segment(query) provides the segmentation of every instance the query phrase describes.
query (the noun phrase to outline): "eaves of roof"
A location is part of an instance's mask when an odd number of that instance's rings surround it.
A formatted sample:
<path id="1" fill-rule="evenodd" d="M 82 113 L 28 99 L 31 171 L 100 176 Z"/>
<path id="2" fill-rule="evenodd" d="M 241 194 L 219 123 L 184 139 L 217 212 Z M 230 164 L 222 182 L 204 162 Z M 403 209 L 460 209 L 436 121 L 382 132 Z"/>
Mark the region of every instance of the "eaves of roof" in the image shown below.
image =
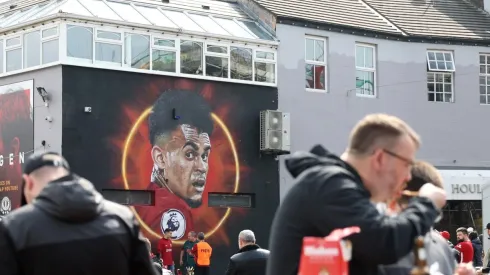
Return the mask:
<path id="1" fill-rule="evenodd" d="M 480 46 L 490 47 L 490 39 L 461 38 L 457 37 L 430 36 L 420 35 L 404 35 L 401 33 L 387 32 L 359 27 L 353 27 L 344 25 L 325 22 L 318 22 L 311 20 L 302 19 L 285 16 L 277 16 L 277 24 L 281 24 L 327 31 L 342 33 L 352 35 L 382 39 L 394 41 L 398 41 L 420 43 L 443 44 L 453 45 Z"/>

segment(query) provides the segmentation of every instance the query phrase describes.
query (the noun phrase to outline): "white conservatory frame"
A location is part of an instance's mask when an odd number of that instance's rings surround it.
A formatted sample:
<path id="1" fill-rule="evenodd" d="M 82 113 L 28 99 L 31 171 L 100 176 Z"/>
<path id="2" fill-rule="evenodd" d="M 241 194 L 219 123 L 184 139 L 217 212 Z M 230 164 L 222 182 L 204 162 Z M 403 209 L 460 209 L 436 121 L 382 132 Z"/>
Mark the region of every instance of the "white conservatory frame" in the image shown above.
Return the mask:
<path id="1" fill-rule="evenodd" d="M 0 58 L 1 62 L 0 77 L 11 75 L 57 65 L 70 65 L 115 70 L 150 74 L 163 75 L 237 83 L 277 87 L 277 53 L 278 41 L 274 41 L 233 37 L 206 33 L 178 30 L 169 28 L 100 18 L 64 13 L 57 13 L 52 15 L 13 26 L 9 28 L 0 29 L 1 39 L 0 45 L 1 53 Z M 144 35 L 150 38 L 149 58 L 150 66 L 152 66 L 152 53 L 155 48 L 153 44 L 154 38 L 175 40 L 176 62 L 176 72 L 168 72 L 145 69 L 132 68 L 130 64 L 125 66 L 126 48 L 125 37 L 126 33 Z M 34 31 L 41 31 L 41 44 L 47 40 L 58 39 L 58 48 L 59 52 L 58 61 L 42 64 L 42 48 L 40 65 L 27 68 L 23 68 L 24 63 L 22 58 L 22 69 L 6 72 L 6 40 L 10 38 L 20 36 L 21 40 L 21 50 L 23 54 L 23 34 Z M 93 42 L 92 61 L 67 57 L 67 25 L 73 25 L 93 28 Z M 95 43 L 102 40 L 96 38 L 97 30 L 121 33 L 121 41 L 122 49 L 121 64 L 111 64 L 111 62 L 95 61 Z M 189 40 L 203 43 L 202 57 L 201 62 L 203 69 L 201 75 L 180 73 L 180 40 Z M 231 68 L 230 47 L 240 47 L 252 50 L 252 80 L 231 79 Z M 206 76 L 205 55 L 220 57 L 228 57 L 228 78 Z M 256 63 L 273 64 L 274 73 L 272 82 L 263 82 L 255 80 Z M 227 48 L 227 54 L 207 53 L 207 44 L 223 46 Z M 58 26 L 57 36 L 51 36 L 47 39 L 42 38 L 42 31 Z M 275 60 L 255 58 L 258 51 L 273 53 Z M 114 43 L 114 41 L 104 41 L 104 43 Z M 171 50 L 166 48 L 162 49 Z"/>

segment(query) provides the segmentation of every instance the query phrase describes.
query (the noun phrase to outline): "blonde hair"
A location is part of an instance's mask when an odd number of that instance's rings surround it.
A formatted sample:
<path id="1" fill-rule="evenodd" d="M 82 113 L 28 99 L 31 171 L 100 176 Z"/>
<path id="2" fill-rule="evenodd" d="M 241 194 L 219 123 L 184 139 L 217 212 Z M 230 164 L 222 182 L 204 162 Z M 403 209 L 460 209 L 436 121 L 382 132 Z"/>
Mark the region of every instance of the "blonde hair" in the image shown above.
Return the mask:
<path id="1" fill-rule="evenodd" d="M 391 115 L 383 114 L 371 114 L 366 116 L 356 124 L 351 132 L 347 151 L 352 154 L 357 155 L 366 155 L 371 154 L 376 148 L 385 148 L 387 149 L 394 146 L 399 138 L 404 135 L 408 135 L 413 141 L 418 148 L 420 145 L 420 137 L 409 125 L 399 118 Z"/>

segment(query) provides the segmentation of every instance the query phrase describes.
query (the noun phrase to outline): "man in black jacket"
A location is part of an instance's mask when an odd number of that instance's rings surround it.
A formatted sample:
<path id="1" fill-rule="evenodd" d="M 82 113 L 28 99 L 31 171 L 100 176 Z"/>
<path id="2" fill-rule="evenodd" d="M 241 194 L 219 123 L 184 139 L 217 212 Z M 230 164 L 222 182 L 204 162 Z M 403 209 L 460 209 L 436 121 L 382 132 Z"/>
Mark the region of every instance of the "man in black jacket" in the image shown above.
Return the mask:
<path id="1" fill-rule="evenodd" d="M 352 259 L 349 264 L 350 274 L 377 274 L 377 267 L 381 264 L 392 264 L 412 250 L 414 237 L 428 233 L 445 202 L 446 196 L 443 190 L 431 184 L 424 185 L 420 191 L 420 197 L 412 200 L 404 211 L 395 217 L 388 217 L 379 213 L 373 202 L 383 202 L 392 197 L 402 184 L 410 180 L 410 170 L 415 158 L 415 154 L 419 146 L 419 137 L 406 123 L 395 117 L 382 114 L 367 115 L 356 125 L 351 134 L 347 151 L 339 158 L 317 145 L 310 153 L 302 152 L 295 154 L 285 162 L 287 168 L 296 181 L 283 200 L 276 213 L 271 230 L 270 248 L 271 252 L 267 268 L 267 275 L 297 275 L 303 238 L 307 236 L 325 237 L 335 229 L 359 225 L 361 233 L 350 237 L 353 246 Z"/>
<path id="2" fill-rule="evenodd" d="M 0 274 L 5 275 L 124 275 L 155 275 L 148 251 L 136 220 L 131 210 L 123 206 L 103 199 L 90 182 L 72 173 L 66 160 L 58 154 L 50 152 L 32 156 L 25 165 L 23 176 L 23 201 L 27 204 L 5 216 L 0 226 Z"/>
<path id="3" fill-rule="evenodd" d="M 482 243 L 479 238 L 478 234 L 476 231 L 472 231 L 474 232 L 469 233 L 469 238 L 472 244 L 473 250 L 474 251 L 473 258 L 473 265 L 476 267 L 482 267 L 483 265 L 483 247 Z"/>
<path id="4" fill-rule="evenodd" d="M 264 275 L 266 271 L 266 267 L 267 261 L 269 257 L 269 251 L 261 248 L 257 245 L 254 233 L 250 230 L 244 230 L 240 232 L 238 240 L 239 247 L 239 251 L 231 257 L 229 263 L 226 275 Z"/>

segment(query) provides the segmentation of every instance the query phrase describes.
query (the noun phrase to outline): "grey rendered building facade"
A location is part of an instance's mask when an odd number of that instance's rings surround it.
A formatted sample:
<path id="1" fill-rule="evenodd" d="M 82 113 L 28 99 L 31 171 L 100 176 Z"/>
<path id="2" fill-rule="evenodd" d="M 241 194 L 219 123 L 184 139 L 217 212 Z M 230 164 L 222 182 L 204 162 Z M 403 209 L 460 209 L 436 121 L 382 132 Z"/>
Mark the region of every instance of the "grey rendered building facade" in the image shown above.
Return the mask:
<path id="1" fill-rule="evenodd" d="M 383 112 L 398 116 L 410 123 L 422 136 L 423 145 L 417 157 L 431 162 L 442 169 L 476 169 L 487 170 L 490 165 L 490 149 L 487 145 L 490 131 L 485 122 L 490 113 L 487 82 L 490 71 L 486 64 L 490 48 L 490 17 L 483 9 L 463 0 L 435 1 L 387 1 L 375 0 L 353 1 L 321 1 L 314 6 L 305 2 L 259 0 L 258 2 L 277 16 L 276 34 L 280 40 L 278 68 L 279 109 L 291 113 L 291 151 L 308 150 L 314 144 L 321 143 L 334 153 L 342 153 L 346 146 L 349 131 L 358 120 L 368 113 Z M 293 183 L 285 167 L 281 165 L 281 199 Z M 324 73 L 325 80 L 310 76 Z M 317 54 L 324 49 L 326 54 Z M 324 71 L 315 67 L 326 67 Z"/>

